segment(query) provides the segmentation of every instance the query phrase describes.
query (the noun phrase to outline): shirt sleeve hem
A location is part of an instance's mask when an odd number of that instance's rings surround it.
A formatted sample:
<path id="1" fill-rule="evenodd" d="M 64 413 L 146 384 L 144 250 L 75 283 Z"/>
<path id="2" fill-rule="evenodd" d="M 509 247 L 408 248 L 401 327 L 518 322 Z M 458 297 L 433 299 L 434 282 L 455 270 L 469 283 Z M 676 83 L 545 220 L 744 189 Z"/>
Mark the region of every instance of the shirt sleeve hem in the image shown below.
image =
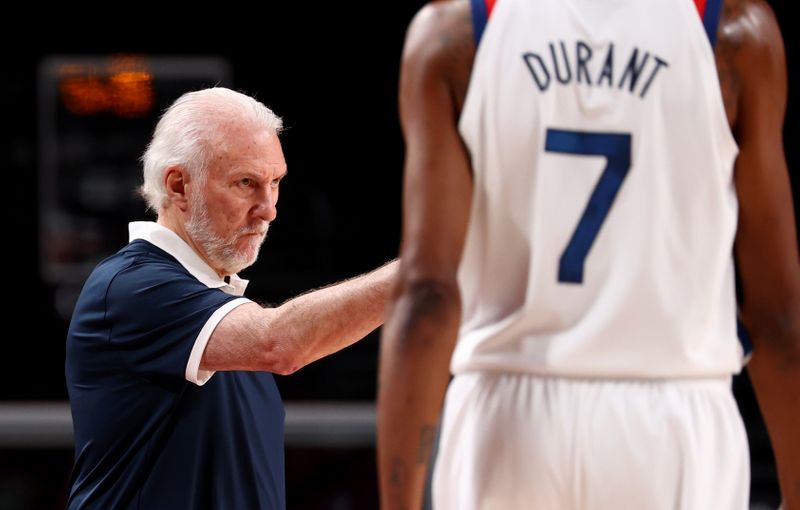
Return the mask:
<path id="1" fill-rule="evenodd" d="M 243 304 L 253 302 L 249 299 L 245 298 L 238 298 L 226 303 L 214 312 L 206 322 L 197 337 L 190 354 L 188 362 L 186 366 L 185 375 L 186 380 L 199 386 L 203 385 L 214 375 L 215 371 L 200 370 L 199 365 L 206 346 L 211 335 L 219 323 L 230 311 Z"/>

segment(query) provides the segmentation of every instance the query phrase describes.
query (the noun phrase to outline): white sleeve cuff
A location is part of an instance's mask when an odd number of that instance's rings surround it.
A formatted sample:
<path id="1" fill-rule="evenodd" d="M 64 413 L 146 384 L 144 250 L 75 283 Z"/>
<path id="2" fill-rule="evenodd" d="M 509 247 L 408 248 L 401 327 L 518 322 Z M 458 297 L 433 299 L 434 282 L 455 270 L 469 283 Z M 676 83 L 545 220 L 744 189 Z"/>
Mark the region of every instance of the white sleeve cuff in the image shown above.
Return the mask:
<path id="1" fill-rule="evenodd" d="M 185 372 L 185 376 L 186 380 L 199 386 L 204 385 L 213 375 L 215 371 L 200 370 L 199 365 L 206 346 L 211 335 L 220 321 L 231 311 L 235 308 L 243 304 L 253 302 L 249 299 L 245 298 L 239 298 L 228 302 L 215 311 L 206 322 L 198 335 L 192 348 Z"/>

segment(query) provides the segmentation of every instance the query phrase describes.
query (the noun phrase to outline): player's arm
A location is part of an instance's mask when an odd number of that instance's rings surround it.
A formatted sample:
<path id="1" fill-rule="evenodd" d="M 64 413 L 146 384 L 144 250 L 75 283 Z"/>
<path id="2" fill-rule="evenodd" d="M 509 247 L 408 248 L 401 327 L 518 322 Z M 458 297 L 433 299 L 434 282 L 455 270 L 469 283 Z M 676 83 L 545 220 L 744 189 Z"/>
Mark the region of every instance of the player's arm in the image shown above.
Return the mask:
<path id="1" fill-rule="evenodd" d="M 739 90 L 734 131 L 740 150 L 735 169 L 735 183 L 740 204 L 739 223 L 735 249 L 739 264 L 743 289 L 742 318 L 752 338 L 754 350 L 748 369 L 769 433 L 775 453 L 781 490 L 787 510 L 800 510 L 800 260 L 798 253 L 790 184 L 782 143 L 782 130 L 787 98 L 787 80 L 783 45 L 777 24 L 769 7 L 761 0 L 743 2 L 740 14 L 723 26 L 721 43 L 730 45 L 732 65 Z"/>
<path id="2" fill-rule="evenodd" d="M 415 509 L 421 506 L 425 476 L 444 395 L 449 379 L 449 364 L 460 322 L 460 300 L 456 277 L 467 227 L 472 191 L 472 185 L 468 155 L 456 128 L 460 93 L 452 86 L 452 66 L 463 65 L 465 58 L 458 45 L 473 45 L 468 2 L 430 4 L 419 12 L 409 27 L 403 54 L 400 85 L 400 113 L 406 148 L 401 255 L 401 268 L 381 340 L 378 404 L 378 457 L 382 509 Z"/>
<path id="3" fill-rule="evenodd" d="M 354 343 L 379 326 L 383 320 L 385 307 L 392 285 L 395 281 L 398 263 L 392 262 L 372 272 L 341 283 L 299 296 L 276 308 L 263 308 L 255 303 L 242 304 L 227 314 L 216 327 L 207 344 L 200 365 L 201 370 L 260 370 L 283 374 L 289 374 L 314 361 Z"/>

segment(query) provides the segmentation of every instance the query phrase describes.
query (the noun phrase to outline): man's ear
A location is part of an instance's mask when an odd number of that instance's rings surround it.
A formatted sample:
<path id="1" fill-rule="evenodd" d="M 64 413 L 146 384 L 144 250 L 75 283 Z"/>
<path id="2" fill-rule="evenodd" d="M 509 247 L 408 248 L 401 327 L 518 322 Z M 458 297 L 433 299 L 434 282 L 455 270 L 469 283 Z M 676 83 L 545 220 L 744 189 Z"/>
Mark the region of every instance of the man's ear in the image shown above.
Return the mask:
<path id="1" fill-rule="evenodd" d="M 169 166 L 165 171 L 164 179 L 167 196 L 169 197 L 170 202 L 176 206 L 182 211 L 188 210 L 188 199 L 186 195 L 186 186 L 191 178 L 186 169 L 180 165 Z"/>

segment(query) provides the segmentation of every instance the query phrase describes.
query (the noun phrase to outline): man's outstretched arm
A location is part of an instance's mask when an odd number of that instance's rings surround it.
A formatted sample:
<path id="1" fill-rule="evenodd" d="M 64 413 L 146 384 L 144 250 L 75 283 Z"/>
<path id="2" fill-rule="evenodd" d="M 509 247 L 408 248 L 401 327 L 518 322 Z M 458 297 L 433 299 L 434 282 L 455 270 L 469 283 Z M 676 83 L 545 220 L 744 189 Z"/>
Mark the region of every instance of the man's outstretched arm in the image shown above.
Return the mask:
<path id="1" fill-rule="evenodd" d="M 204 370 L 258 370 L 284 374 L 289 374 L 308 364 L 354 343 L 382 324 L 390 290 L 395 281 L 398 263 L 395 261 L 365 275 L 299 296 L 275 308 L 264 308 L 254 303 L 244 304 L 229 312 L 220 322 L 210 337 L 199 367 Z"/>

